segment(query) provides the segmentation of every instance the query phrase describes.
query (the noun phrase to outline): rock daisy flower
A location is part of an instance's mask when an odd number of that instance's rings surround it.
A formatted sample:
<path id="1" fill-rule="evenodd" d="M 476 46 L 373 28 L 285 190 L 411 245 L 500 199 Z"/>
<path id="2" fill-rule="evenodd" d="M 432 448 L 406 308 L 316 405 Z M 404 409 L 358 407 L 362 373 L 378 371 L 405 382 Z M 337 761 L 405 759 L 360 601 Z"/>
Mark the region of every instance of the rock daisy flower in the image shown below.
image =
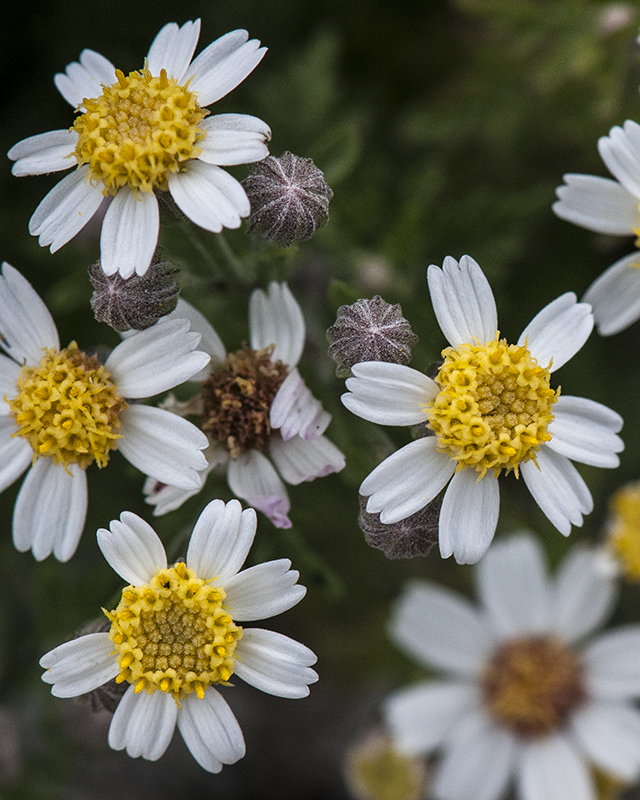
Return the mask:
<path id="1" fill-rule="evenodd" d="M 259 161 L 268 155 L 269 126 L 253 116 L 234 114 L 210 115 L 206 108 L 234 89 L 257 66 L 266 51 L 242 29 L 231 32 L 214 41 L 192 61 L 200 30 L 200 20 L 179 26 L 173 22 L 163 27 L 153 42 L 142 69 L 126 75 L 98 53 L 87 49 L 54 80 L 59 91 L 79 113 L 72 127 L 30 137 L 16 144 L 7 154 L 14 162 L 13 173 L 18 176 L 56 172 L 75 167 L 41 202 L 30 221 L 30 232 L 39 237 L 39 243 L 55 252 L 85 226 L 108 196 L 112 198 L 102 224 L 100 261 L 105 274 L 144 274 L 152 259 L 159 233 L 159 210 L 156 192 L 169 191 L 177 206 L 198 226 L 217 233 L 224 227 L 237 228 L 250 213 L 250 203 L 240 183 L 220 167 Z"/>
<path id="2" fill-rule="evenodd" d="M 0 492 L 14 482 L 24 471 L 29 470 L 18 495 L 13 518 L 13 539 L 18 551 L 32 550 L 35 559 L 42 560 L 52 552 L 59 561 L 69 560 L 76 548 L 83 528 L 87 509 L 87 484 L 85 470 L 94 462 L 104 468 L 115 449 L 144 473 L 191 490 L 201 484 L 199 472 L 207 466 L 202 450 L 208 445 L 205 435 L 189 422 L 165 410 L 126 402 L 149 397 L 182 383 L 208 363 L 209 355 L 196 349 L 201 335 L 189 332 L 188 320 L 171 320 L 134 334 L 115 348 L 102 366 L 97 357 L 80 350 L 75 342 L 61 349 L 57 329 L 47 308 L 26 278 L 5 262 L 0 280 L 0 346 L 9 356 L 0 355 Z"/>
<path id="3" fill-rule="evenodd" d="M 476 571 L 480 608 L 436 585 L 415 581 L 401 596 L 391 622 L 390 635 L 404 650 L 424 664 L 443 671 L 446 676 L 399 691 L 386 701 L 385 716 L 399 750 L 413 754 L 441 750 L 442 756 L 433 778 L 432 791 L 437 800 L 499 800 L 513 780 L 519 800 L 596 800 L 593 766 L 624 781 L 635 781 L 640 773 L 640 712 L 631 704 L 640 697 L 640 625 L 623 626 L 587 640 L 609 615 L 614 597 L 614 582 L 600 571 L 595 555 L 582 547 L 572 549 L 554 581 L 547 577 L 542 550 L 532 536 L 520 535 L 492 546 Z"/>
<path id="4" fill-rule="evenodd" d="M 583 174 L 564 174 L 565 185 L 557 188 L 558 201 L 551 207 L 558 217 L 599 233 L 624 236 L 636 234 L 636 247 L 640 245 L 640 125 L 627 119 L 622 128 L 617 126 L 612 128 L 609 135 L 599 138 L 598 148 L 603 161 L 616 180 Z M 595 321 L 600 334 L 609 335 L 619 332 L 640 318 L 640 253 L 636 251 L 619 260 L 603 273 L 589 288 L 583 299 L 592 305 Z"/>
<path id="5" fill-rule="evenodd" d="M 288 517 L 290 501 L 281 477 L 293 486 L 341 470 L 345 463 L 343 454 L 322 434 L 332 418 L 306 386 L 297 368 L 305 342 L 305 324 L 300 307 L 286 284 L 271 282 L 267 292 L 256 290 L 251 295 L 249 307 L 250 345 L 228 355 L 218 335 L 201 313 L 181 299 L 174 315 L 187 316 L 193 329 L 202 334 L 201 347 L 211 355 L 212 370 L 200 374 L 202 393 L 188 403 L 171 405 L 177 412 L 200 415 L 202 429 L 209 437 L 208 470 L 226 470 L 229 487 L 239 497 L 268 516 L 276 527 L 287 528 L 292 525 Z M 146 501 L 156 506 L 153 514 L 160 515 L 178 507 L 196 491 L 166 485 L 150 478 L 145 485 Z"/>
<path id="6" fill-rule="evenodd" d="M 318 675 L 310 668 L 317 658 L 307 647 L 277 632 L 258 628 L 243 629 L 237 622 L 269 618 L 297 604 L 306 593 L 288 559 L 265 562 L 240 572 L 254 538 L 257 520 L 253 509 L 242 510 L 240 502 L 215 500 L 204 509 L 193 530 L 186 559 L 168 567 L 164 546 L 152 528 L 138 516 L 127 511 L 98 533 L 98 543 L 109 564 L 128 584 L 116 608 L 105 613 L 111 624 L 110 631 L 88 634 L 64 643 L 42 657 L 43 681 L 52 684 L 52 695 L 71 698 L 91 691 L 112 680 L 129 685 L 115 712 L 109 730 L 109 745 L 116 750 L 125 749 L 130 756 L 156 760 L 164 754 L 177 725 L 185 742 L 200 765 L 209 772 L 219 772 L 224 764 L 234 763 L 246 753 L 241 728 L 218 687 L 230 687 L 233 674 L 268 694 L 289 698 L 304 698 Z"/>
<path id="7" fill-rule="evenodd" d="M 589 304 L 577 303 L 574 293 L 566 293 L 545 307 L 527 326 L 514 346 L 499 337 L 495 301 L 487 280 L 475 261 L 466 255 L 459 263 L 447 256 L 442 269 L 430 265 L 427 277 L 436 318 L 451 346 L 442 351 L 443 362 L 434 380 L 403 364 L 368 362 L 354 365 L 342 401 L 348 409 L 367 420 L 387 425 L 414 425 L 426 423 L 431 435 L 413 441 L 382 462 L 362 483 L 359 493 L 369 497 L 367 512 L 380 514 L 381 523 L 394 523 L 415 513 L 436 497 L 448 483 L 440 514 L 439 541 L 442 557 L 454 556 L 459 563 L 472 563 L 480 559 L 493 538 L 499 514 L 499 477 L 502 472 L 521 474 L 534 499 L 555 527 L 566 535 L 592 510 L 592 499 L 587 486 L 569 459 L 601 467 L 615 467 L 624 444 L 616 434 L 623 424 L 619 414 L 591 400 L 563 395 L 550 387 L 550 375 L 572 357 L 586 341 L 594 323 Z"/>

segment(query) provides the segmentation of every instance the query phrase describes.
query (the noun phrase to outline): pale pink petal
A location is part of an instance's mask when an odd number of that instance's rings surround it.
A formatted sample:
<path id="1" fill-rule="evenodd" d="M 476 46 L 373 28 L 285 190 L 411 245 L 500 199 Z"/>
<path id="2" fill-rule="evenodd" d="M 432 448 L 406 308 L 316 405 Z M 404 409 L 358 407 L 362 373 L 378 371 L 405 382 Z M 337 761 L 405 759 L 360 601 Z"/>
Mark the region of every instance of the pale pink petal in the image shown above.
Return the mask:
<path id="1" fill-rule="evenodd" d="M 270 422 L 273 429 L 279 430 L 283 440 L 287 441 L 295 436 L 299 436 L 306 440 L 313 440 L 320 436 L 326 429 L 331 419 L 331 415 L 322 408 L 321 402 L 314 397 L 304 382 L 296 367 L 289 373 L 280 387 L 273 401 L 270 411 Z"/>
<path id="2" fill-rule="evenodd" d="M 263 453 L 253 450 L 248 451 L 229 461 L 228 474 L 228 482 L 231 489 L 237 496 L 245 499 L 249 505 L 264 513 L 277 528 L 288 528 L 292 526 L 288 516 L 290 503 L 286 488 L 278 476 L 274 468 Z"/>
<path id="3" fill-rule="evenodd" d="M 286 442 L 278 438 L 273 439 L 269 449 L 269 453 L 282 477 L 288 483 L 294 485 L 333 473 L 341 471 L 345 465 L 345 456 L 333 443 L 323 436 L 313 440 L 305 440 L 297 436 Z"/>

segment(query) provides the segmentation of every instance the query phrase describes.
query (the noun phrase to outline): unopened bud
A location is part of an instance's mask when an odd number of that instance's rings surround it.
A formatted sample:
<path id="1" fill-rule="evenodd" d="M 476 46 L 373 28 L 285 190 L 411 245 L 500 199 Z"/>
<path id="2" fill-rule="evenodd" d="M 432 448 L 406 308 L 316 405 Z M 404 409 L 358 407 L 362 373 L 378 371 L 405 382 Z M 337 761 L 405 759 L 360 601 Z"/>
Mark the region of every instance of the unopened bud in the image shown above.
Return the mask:
<path id="1" fill-rule="evenodd" d="M 96 319 L 101 322 L 105 322 L 119 332 L 130 330 L 143 330 L 154 324 L 157 320 L 170 313 L 176 308 L 179 292 L 177 277 L 180 271 L 178 267 L 163 261 L 157 261 L 152 263 L 144 275 L 137 275 L 124 279 L 118 273 L 108 276 L 102 270 L 99 262 L 89 267 L 89 275 L 94 288 L 91 304 Z"/>
<path id="2" fill-rule="evenodd" d="M 360 510 L 358 524 L 365 536 L 365 540 L 371 547 L 382 550 L 388 559 L 401 559 L 427 555 L 438 540 L 438 530 L 441 501 L 437 498 L 414 514 L 398 522 L 387 524 L 381 523 L 379 514 L 366 512 L 368 497 L 360 496 Z"/>
<path id="3" fill-rule="evenodd" d="M 349 377 L 353 364 L 369 361 L 380 361 L 407 365 L 411 359 L 411 348 L 419 339 L 412 331 L 408 321 L 403 317 L 400 304 L 391 305 L 377 295 L 372 300 L 362 299 L 351 305 L 344 305 L 339 308 L 336 323 L 327 330 L 327 338 L 330 343 L 329 354 L 338 364 L 336 374 L 340 377 Z"/>
<path id="4" fill-rule="evenodd" d="M 318 169 L 310 158 L 300 158 L 287 151 L 279 158 L 270 156 L 254 165 L 252 172 L 242 183 L 251 204 L 251 212 L 247 233 L 257 232 L 270 241 L 287 248 L 294 240 L 305 240 L 311 238 L 316 229 L 325 225 L 328 220 L 328 206 L 333 193 L 325 181 L 322 171 Z"/>

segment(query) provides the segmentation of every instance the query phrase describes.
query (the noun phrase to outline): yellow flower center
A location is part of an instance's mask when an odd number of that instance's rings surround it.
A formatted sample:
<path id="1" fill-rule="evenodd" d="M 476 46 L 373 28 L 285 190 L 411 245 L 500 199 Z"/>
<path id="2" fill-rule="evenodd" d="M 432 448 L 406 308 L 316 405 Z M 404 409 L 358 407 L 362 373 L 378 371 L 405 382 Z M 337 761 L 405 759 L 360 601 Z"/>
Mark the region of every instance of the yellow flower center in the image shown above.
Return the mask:
<path id="1" fill-rule="evenodd" d="M 518 472 L 519 463 L 533 459 L 541 444 L 551 439 L 547 429 L 553 418 L 552 407 L 560 393 L 551 389 L 549 368 L 541 367 L 525 346 L 509 345 L 496 332 L 495 340 L 482 344 L 463 343 L 456 348 L 450 347 L 443 351 L 444 361 L 435 379 L 441 390 L 427 410 L 430 426 L 438 438 L 438 447 L 458 461 L 458 469 L 473 467 L 483 476 L 491 469 L 497 478 L 502 470 Z"/>
<path id="2" fill-rule="evenodd" d="M 614 556 L 621 566 L 626 577 L 634 581 L 640 581 L 640 482 L 620 488 L 614 495 L 610 503 L 612 514 L 612 519 L 609 532 L 609 545 L 613 551 Z"/>
<path id="3" fill-rule="evenodd" d="M 227 683 L 234 670 L 236 641 L 242 637 L 242 628 L 236 625 L 223 605 L 225 593 L 221 587 L 214 587 L 196 576 L 182 561 L 174 567 L 160 570 L 147 585 L 126 587 L 116 610 L 104 612 L 112 624 L 109 635 L 115 646 L 120 672 L 116 679 L 118 683 L 126 681 L 133 685 L 136 693 L 144 691 L 151 695 L 157 690 L 171 694 L 179 705 L 180 698 L 195 692 L 201 700 L 209 684 Z"/>
<path id="4" fill-rule="evenodd" d="M 103 182 L 105 194 L 115 194 L 120 187 L 129 186 L 137 191 L 152 192 L 154 188 L 167 190 L 168 173 L 180 171 L 182 163 L 198 156 L 201 151 L 195 144 L 205 136 L 205 132 L 198 127 L 209 112 L 200 108 L 195 94 L 170 77 L 162 69 L 159 77 L 152 77 L 146 66 L 141 72 L 131 72 L 127 78 L 121 70 L 116 70 L 117 81 L 112 86 L 106 86 L 99 98 L 82 100 L 86 111 L 75 120 L 73 127 L 79 136 L 75 154 L 78 165 L 89 164 L 91 181 Z"/>
<path id="5" fill-rule="evenodd" d="M 485 673 L 482 687 L 486 706 L 493 717 L 520 737 L 534 738 L 546 735 L 563 724 L 571 712 L 587 698 L 577 654 L 564 644 L 554 639 L 542 637 L 531 637 L 506 643 L 499 649 L 491 660 Z"/>
<path id="6" fill-rule="evenodd" d="M 109 451 L 117 446 L 117 439 L 121 438 L 119 414 L 127 407 L 126 401 L 118 394 L 116 385 L 111 381 L 109 372 L 100 364 L 95 356 L 87 356 L 73 342 L 69 347 L 60 351 L 47 348 L 38 366 L 22 368 L 17 383 L 19 394 L 8 402 L 17 427 L 13 435 L 26 438 L 34 451 L 34 460 L 40 456 L 53 458 L 56 464 L 67 466 L 74 463 L 85 469 L 95 460 L 101 468 L 109 461 Z"/>

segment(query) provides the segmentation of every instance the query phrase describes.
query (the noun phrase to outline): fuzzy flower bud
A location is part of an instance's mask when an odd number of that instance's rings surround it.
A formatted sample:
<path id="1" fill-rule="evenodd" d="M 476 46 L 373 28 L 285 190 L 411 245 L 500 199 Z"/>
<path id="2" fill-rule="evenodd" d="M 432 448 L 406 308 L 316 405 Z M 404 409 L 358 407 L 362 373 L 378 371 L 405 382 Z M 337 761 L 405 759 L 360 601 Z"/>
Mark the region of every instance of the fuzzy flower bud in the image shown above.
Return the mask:
<path id="1" fill-rule="evenodd" d="M 89 275 L 94 288 L 91 304 L 96 319 L 101 322 L 105 322 L 117 331 L 122 332 L 130 329 L 141 330 L 148 328 L 162 317 L 170 313 L 176 308 L 179 292 L 177 277 L 180 271 L 178 267 L 162 261 L 154 261 L 143 276 L 135 275 L 127 279 L 122 278 L 119 273 L 108 276 L 102 270 L 99 262 L 89 267 Z"/>
<path id="2" fill-rule="evenodd" d="M 287 151 L 279 158 L 270 156 L 254 165 L 252 172 L 242 183 L 251 203 L 251 211 L 247 233 L 257 232 L 268 240 L 286 249 L 294 240 L 305 240 L 311 238 L 316 229 L 325 225 L 328 220 L 328 206 L 333 193 L 325 181 L 322 171 L 318 169 L 310 158 L 300 158 Z"/>
<path id="3" fill-rule="evenodd" d="M 369 361 L 380 361 L 407 365 L 411 359 L 411 348 L 419 339 L 412 331 L 408 322 L 402 315 L 402 310 L 399 304 L 391 305 L 377 295 L 371 300 L 361 299 L 349 306 L 344 305 L 339 308 L 336 323 L 327 330 L 327 337 L 330 344 L 328 353 L 338 364 L 336 371 L 337 377 L 349 377 L 353 364 Z"/>
<path id="4" fill-rule="evenodd" d="M 381 523 L 379 514 L 366 512 L 367 497 L 359 496 L 360 510 L 358 524 L 365 536 L 365 540 L 369 546 L 382 550 L 388 559 L 410 558 L 427 555 L 438 540 L 438 530 L 441 501 L 437 498 L 414 514 L 398 522 L 390 524 Z"/>

